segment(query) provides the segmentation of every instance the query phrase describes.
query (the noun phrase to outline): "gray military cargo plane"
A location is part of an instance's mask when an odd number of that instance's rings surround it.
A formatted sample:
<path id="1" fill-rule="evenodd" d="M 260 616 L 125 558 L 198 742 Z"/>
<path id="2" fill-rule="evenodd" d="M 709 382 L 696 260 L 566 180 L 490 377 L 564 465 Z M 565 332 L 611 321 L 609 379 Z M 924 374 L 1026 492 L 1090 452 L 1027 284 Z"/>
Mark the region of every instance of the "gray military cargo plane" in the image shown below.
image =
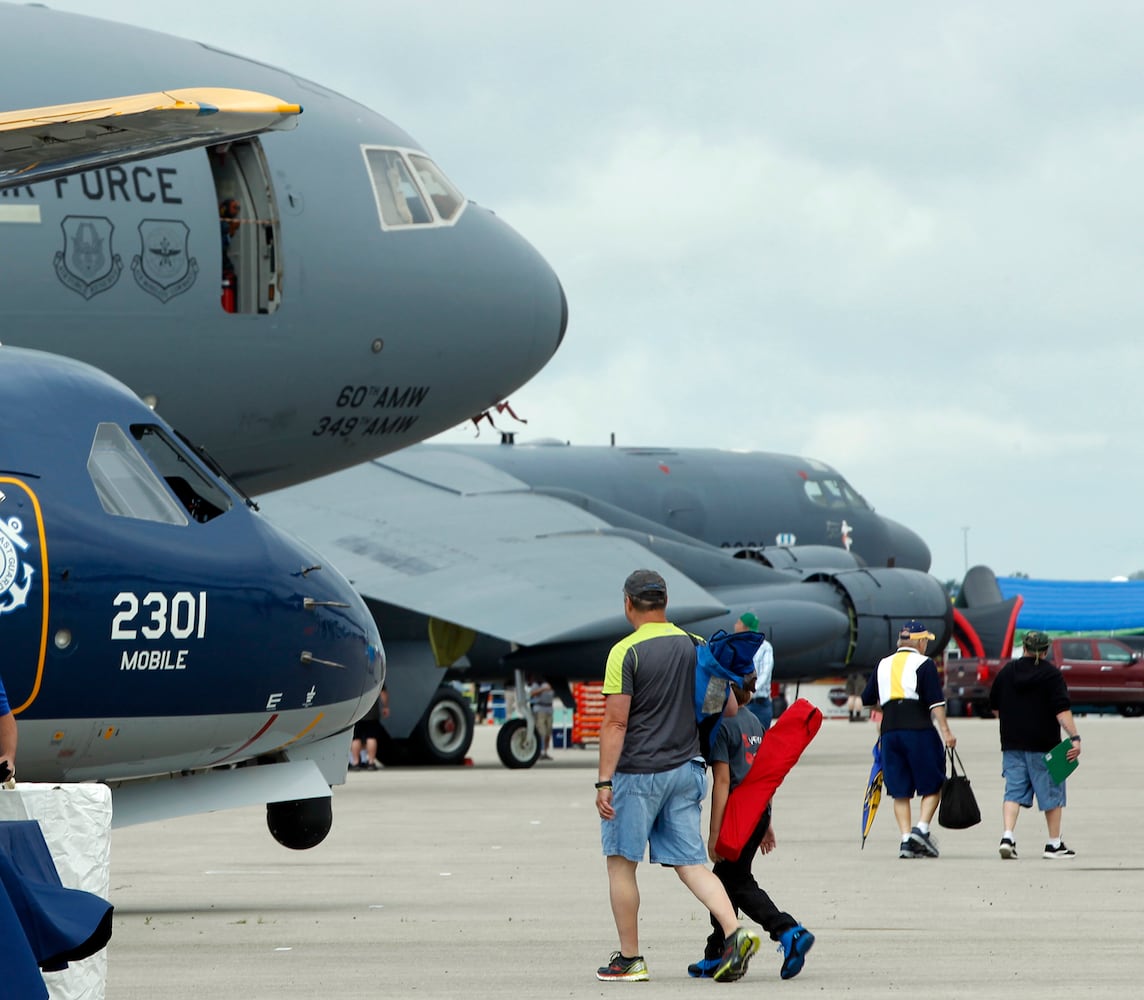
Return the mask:
<path id="1" fill-rule="evenodd" d="M 562 342 L 568 311 L 559 281 L 538 252 L 492 212 L 467 200 L 415 140 L 382 116 L 311 81 L 193 41 L 35 6 L 0 3 L 0 107 L 37 108 L 116 95 L 149 94 L 159 85 L 239 88 L 296 100 L 307 108 L 298 128 L 33 183 L 0 186 L 0 341 L 84 360 L 126 383 L 191 440 L 208 450 L 248 494 L 278 488 L 394 451 L 448 429 L 500 402 L 541 368 Z M 30 39 L 51 39 L 49 51 Z"/>
<path id="2" fill-rule="evenodd" d="M 328 786 L 344 774 L 348 728 L 375 700 L 385 665 L 372 616 L 336 570 L 323 571 L 314 553 L 266 524 L 231 487 L 235 479 L 252 491 L 288 484 L 418 440 L 496 403 L 540 368 L 563 339 L 568 310 L 557 278 L 534 250 L 492 214 L 465 200 L 413 140 L 385 119 L 313 83 L 195 43 L 32 6 L 0 5 L 0 104 L 30 110 L 0 112 L 0 367 L 12 403 L 0 461 L 4 521 L 0 549 L 0 604 L 9 654 L 3 672 L 21 726 L 20 777 L 27 780 L 101 779 L 115 785 L 117 824 L 265 800 L 273 836 L 291 847 L 312 847 L 330 829 Z M 257 79 L 264 91 L 304 92 L 315 126 L 284 136 L 260 134 L 287 125 L 300 107 L 249 89 Z M 227 461 L 236 474 L 224 482 L 215 464 L 183 450 L 175 432 L 154 409 Z M 157 82 L 192 80 L 227 86 L 153 92 Z M 29 39 L 50 39 L 54 71 L 48 74 Z M 91 93 L 136 95 L 92 101 Z"/>
<path id="3" fill-rule="evenodd" d="M 668 581 L 670 618 L 700 635 L 731 628 L 740 613 L 754 611 L 775 648 L 777 680 L 807 679 L 869 668 L 892 649 L 901 622 L 917 617 L 943 639 L 950 634 L 952 614 L 944 587 L 927 572 L 931 554 L 921 538 L 876 513 L 836 470 L 820 462 L 786 455 L 702 449 L 424 445 L 262 498 L 270 518 L 331 555 L 365 599 L 385 638 L 391 711 L 386 730 L 416 756 L 431 762 L 459 762 L 472 739 L 472 717 L 467 705 L 442 679 L 497 679 L 533 671 L 551 680 L 599 679 L 609 645 L 629 630 L 620 603 L 620 583 L 634 567 L 656 568 Z M 508 767 L 529 766 L 540 752 L 523 719 L 502 726 L 498 750 Z"/>

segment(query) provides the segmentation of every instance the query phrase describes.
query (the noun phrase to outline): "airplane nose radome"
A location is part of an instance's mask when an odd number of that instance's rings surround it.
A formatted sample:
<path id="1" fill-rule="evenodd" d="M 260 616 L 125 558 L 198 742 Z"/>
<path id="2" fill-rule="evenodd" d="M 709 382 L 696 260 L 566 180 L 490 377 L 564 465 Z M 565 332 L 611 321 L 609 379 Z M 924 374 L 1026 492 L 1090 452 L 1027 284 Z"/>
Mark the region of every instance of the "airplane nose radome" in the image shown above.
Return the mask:
<path id="1" fill-rule="evenodd" d="M 889 552 L 894 560 L 894 566 L 898 568 L 911 569 L 928 572 L 931 565 L 931 552 L 921 537 L 908 528 L 890 519 L 883 518 L 886 527 L 889 543 Z"/>
<path id="2" fill-rule="evenodd" d="M 565 291 L 561 282 L 556 278 L 560 299 L 561 310 L 560 317 L 559 329 L 556 346 L 557 350 L 561 346 L 567 327 L 569 315 L 568 305 Z"/>
<path id="3" fill-rule="evenodd" d="M 568 300 L 557 274 L 541 253 L 523 236 L 493 212 L 470 203 L 457 228 L 458 245 L 470 276 L 467 294 L 460 297 L 466 308 L 460 322 L 467 333 L 466 342 L 481 352 L 473 358 L 478 367 L 487 353 L 486 344 L 497 343 L 496 359 L 502 397 L 532 378 L 551 358 L 563 342 L 569 320 Z"/>

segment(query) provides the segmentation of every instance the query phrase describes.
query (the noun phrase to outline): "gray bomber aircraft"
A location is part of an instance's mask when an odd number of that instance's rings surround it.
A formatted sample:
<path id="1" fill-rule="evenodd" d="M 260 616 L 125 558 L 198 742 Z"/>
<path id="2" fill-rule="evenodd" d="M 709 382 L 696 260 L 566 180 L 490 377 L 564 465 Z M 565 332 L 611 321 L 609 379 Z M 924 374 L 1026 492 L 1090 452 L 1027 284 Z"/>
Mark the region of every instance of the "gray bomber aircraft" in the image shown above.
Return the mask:
<path id="1" fill-rule="evenodd" d="M 609 645 L 628 631 L 619 596 L 622 579 L 637 566 L 658 569 L 669 583 L 669 617 L 699 635 L 730 628 L 741 613 L 754 610 L 776 651 L 776 680 L 808 679 L 868 669 L 892 649 L 901 622 L 914 618 L 927 622 L 942 642 L 951 634 L 952 612 L 943 585 L 929 574 L 930 552 L 918 535 L 875 512 L 835 469 L 811 459 L 776 454 L 695 449 L 578 447 L 558 445 L 424 445 L 262 498 L 270 519 L 329 553 L 362 595 L 385 637 L 390 705 L 387 731 L 396 742 L 390 752 L 441 764 L 462 761 L 473 733 L 469 705 L 444 680 L 502 679 L 534 672 L 554 681 L 600 679 Z M 540 752 L 524 718 L 503 725 L 497 748 L 508 767 L 530 766 Z"/>
<path id="2" fill-rule="evenodd" d="M 412 137 L 384 117 L 312 81 L 193 41 L 37 6 L 0 3 L 0 122 L 6 108 L 38 108 L 115 95 L 150 94 L 159 86 L 240 88 L 297 101 L 306 108 L 298 127 L 135 162 L 120 162 L 39 182 L 11 171 L 11 155 L 30 163 L 59 138 L 49 131 L 30 149 L 0 137 L 0 341 L 80 359 L 120 379 L 213 458 L 250 494 L 303 481 L 421 441 L 499 403 L 545 365 L 563 339 L 568 308 L 558 279 L 537 251 L 490 211 L 467 200 Z M 113 124 L 80 122 L 70 130 L 114 134 Z"/>
<path id="3" fill-rule="evenodd" d="M 374 620 L 346 581 L 305 546 L 269 525 L 232 482 L 254 491 L 296 482 L 421 439 L 495 404 L 542 366 L 562 340 L 568 313 L 560 283 L 536 251 L 491 213 L 465 200 L 408 134 L 350 100 L 287 73 L 194 43 L 34 6 L 0 5 L 0 106 L 0 135 L 0 373 L 10 404 L 0 461 L 0 615 L 6 635 L 5 685 L 19 722 L 22 780 L 105 780 L 115 788 L 116 825 L 260 801 L 274 836 L 289 847 L 312 847 L 330 829 L 329 785 L 343 779 L 350 725 L 376 700 L 385 665 Z M 300 106 L 267 96 L 270 91 L 306 97 L 312 127 L 279 136 L 263 132 L 289 128 Z M 184 441 L 156 410 L 232 466 L 231 478 Z M 50 39 L 53 71 L 47 74 L 32 39 Z M 157 83 L 220 84 L 154 92 Z"/>

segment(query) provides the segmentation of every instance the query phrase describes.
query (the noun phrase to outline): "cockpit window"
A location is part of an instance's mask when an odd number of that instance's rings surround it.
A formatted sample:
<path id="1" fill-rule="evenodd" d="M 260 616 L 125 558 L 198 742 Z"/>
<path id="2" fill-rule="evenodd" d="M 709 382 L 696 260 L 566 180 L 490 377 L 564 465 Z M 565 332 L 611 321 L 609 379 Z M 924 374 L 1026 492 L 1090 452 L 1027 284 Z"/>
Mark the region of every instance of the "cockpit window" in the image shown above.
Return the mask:
<path id="1" fill-rule="evenodd" d="M 449 221 L 458 213 L 463 202 L 462 196 L 444 176 L 433 162 L 426 157 L 412 153 L 408 156 L 416 172 L 422 186 L 426 191 L 442 221 Z"/>
<path id="2" fill-rule="evenodd" d="M 465 201 L 430 159 L 424 156 L 389 148 L 362 147 L 375 196 L 382 228 L 391 229 L 451 224 L 459 215 Z"/>
<path id="3" fill-rule="evenodd" d="M 168 436 L 162 428 L 156 425 L 132 425 L 131 432 L 146 455 L 191 517 L 197 522 L 204 523 L 226 512 L 232 505 L 231 499 L 216 483 L 203 474 L 178 443 Z"/>
<path id="4" fill-rule="evenodd" d="M 182 526 L 190 522 L 142 456 L 118 425 L 101 422 L 97 428 L 87 464 L 89 474 L 103 508 L 108 514 Z"/>
<path id="5" fill-rule="evenodd" d="M 852 489 L 846 481 L 840 478 L 825 477 L 820 479 L 804 479 L 804 489 L 809 499 L 818 506 L 835 509 L 870 509 L 864 499 Z"/>

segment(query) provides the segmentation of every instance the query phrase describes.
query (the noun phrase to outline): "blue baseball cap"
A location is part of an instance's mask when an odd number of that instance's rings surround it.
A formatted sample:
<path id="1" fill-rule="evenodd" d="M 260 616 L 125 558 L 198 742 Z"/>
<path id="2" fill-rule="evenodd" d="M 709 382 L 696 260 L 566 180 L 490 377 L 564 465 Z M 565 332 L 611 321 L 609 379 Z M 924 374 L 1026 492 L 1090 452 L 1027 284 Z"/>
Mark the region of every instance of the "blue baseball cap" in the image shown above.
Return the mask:
<path id="1" fill-rule="evenodd" d="M 925 638 L 929 640 L 933 640 L 937 637 L 930 631 L 919 620 L 908 620 L 901 628 L 899 635 L 899 639 L 914 639 Z"/>

